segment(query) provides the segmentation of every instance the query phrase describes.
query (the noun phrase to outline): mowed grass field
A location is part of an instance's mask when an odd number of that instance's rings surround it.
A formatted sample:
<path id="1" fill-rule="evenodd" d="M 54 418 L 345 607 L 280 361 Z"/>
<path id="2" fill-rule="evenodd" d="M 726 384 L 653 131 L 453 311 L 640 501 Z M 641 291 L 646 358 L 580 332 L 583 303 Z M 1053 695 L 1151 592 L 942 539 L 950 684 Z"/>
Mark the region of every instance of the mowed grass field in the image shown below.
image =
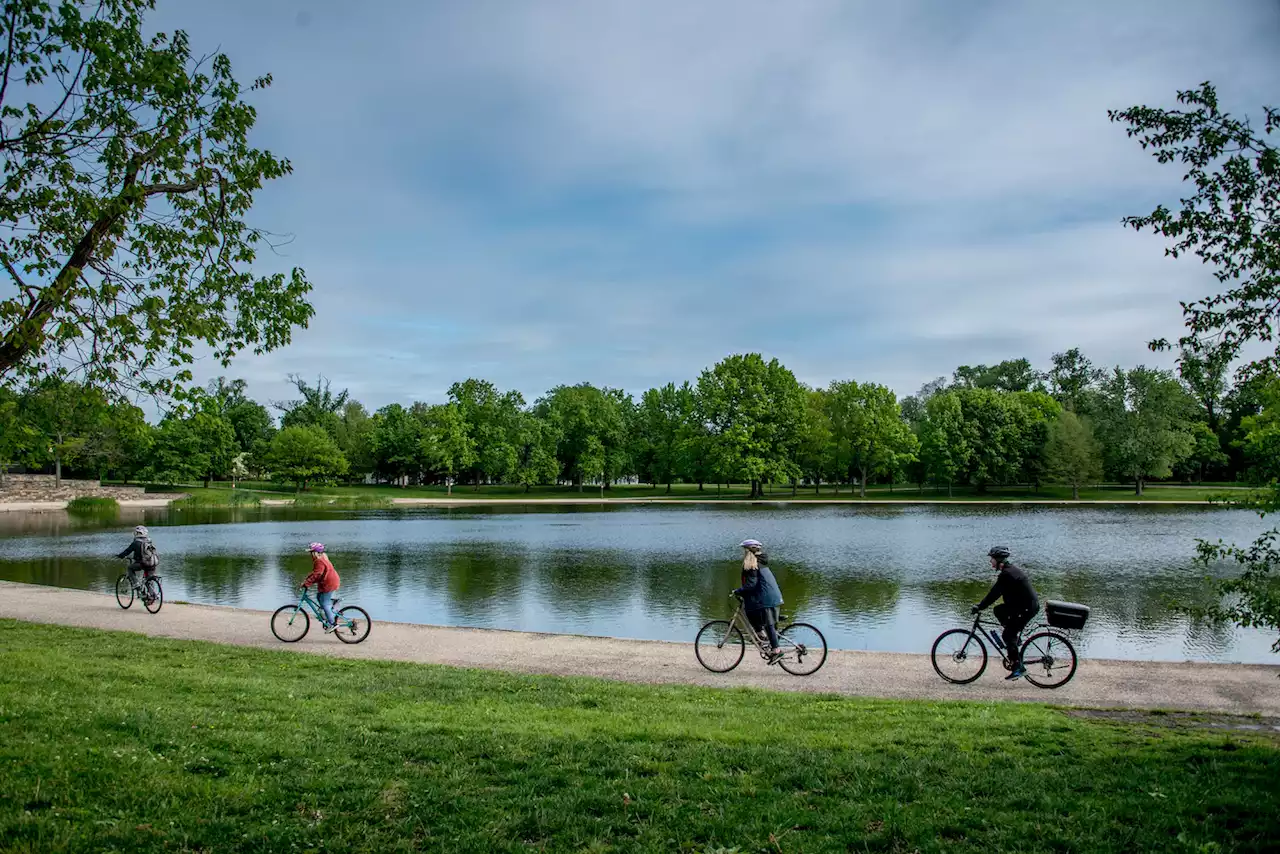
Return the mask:
<path id="1" fill-rule="evenodd" d="M 0 849 L 9 852 L 311 851 L 833 852 L 1273 852 L 1280 837 L 1280 743 L 1266 734 L 1196 727 L 1172 716 L 1138 716 L 1126 722 L 1090 718 L 1038 705 L 885 701 L 688 687 L 657 687 L 321 657 L 0 621 Z"/>

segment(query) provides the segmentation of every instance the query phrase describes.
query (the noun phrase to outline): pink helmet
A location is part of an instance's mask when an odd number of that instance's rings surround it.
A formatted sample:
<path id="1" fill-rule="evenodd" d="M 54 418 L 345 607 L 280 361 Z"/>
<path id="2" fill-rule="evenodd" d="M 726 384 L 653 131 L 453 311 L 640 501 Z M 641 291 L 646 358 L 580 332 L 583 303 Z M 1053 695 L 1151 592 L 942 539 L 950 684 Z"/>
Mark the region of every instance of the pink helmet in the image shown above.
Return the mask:
<path id="1" fill-rule="evenodd" d="M 323 543 L 317 542 L 313 542 L 309 544 L 307 551 L 311 553 L 325 553 L 325 547 Z"/>

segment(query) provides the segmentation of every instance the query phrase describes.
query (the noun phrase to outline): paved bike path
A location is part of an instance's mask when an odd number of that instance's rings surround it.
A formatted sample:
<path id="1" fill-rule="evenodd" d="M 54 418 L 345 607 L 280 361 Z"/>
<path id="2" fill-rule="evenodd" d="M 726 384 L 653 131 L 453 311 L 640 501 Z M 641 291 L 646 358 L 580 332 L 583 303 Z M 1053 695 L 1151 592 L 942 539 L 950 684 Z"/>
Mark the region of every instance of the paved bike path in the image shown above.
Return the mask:
<path id="1" fill-rule="evenodd" d="M 309 635 L 297 644 L 283 645 L 270 633 L 269 612 L 227 607 L 166 603 L 158 615 L 150 615 L 137 603 L 127 611 L 120 609 L 112 596 L 86 591 L 0 581 L 0 617 L 33 622 L 137 632 L 157 637 L 196 640 L 352 658 L 383 659 L 542 674 L 598 677 L 636 683 L 682 683 L 721 687 L 745 687 L 890 698 L 1036 701 L 1068 706 L 1205 711 L 1280 716 L 1280 666 L 1083 660 L 1072 683 L 1048 692 L 1025 683 L 1007 684 L 998 661 L 993 661 L 981 679 L 968 686 L 947 685 L 934 673 L 927 655 L 833 650 L 823 668 L 810 677 L 796 677 L 764 664 L 750 648 L 740 667 L 725 675 L 703 670 L 694 657 L 692 644 L 390 623 L 375 620 L 369 639 L 357 646 L 345 646 L 313 624 Z M 0 662 L 4 646 L 0 630 Z"/>

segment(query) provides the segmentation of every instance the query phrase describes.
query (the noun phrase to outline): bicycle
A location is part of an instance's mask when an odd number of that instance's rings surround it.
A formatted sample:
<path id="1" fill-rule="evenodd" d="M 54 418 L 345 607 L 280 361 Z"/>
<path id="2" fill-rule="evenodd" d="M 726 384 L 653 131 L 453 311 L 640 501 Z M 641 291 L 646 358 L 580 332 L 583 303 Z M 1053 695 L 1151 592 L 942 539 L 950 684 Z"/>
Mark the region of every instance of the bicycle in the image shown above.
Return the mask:
<path id="1" fill-rule="evenodd" d="M 310 617 L 303 605 L 307 606 L 321 624 L 327 628 L 327 622 L 323 611 L 318 602 L 310 596 L 308 588 L 303 588 L 299 603 L 282 606 L 273 613 L 270 623 L 273 634 L 282 642 L 291 643 L 299 641 L 308 633 L 310 626 Z M 367 639 L 371 629 L 371 619 L 365 610 L 357 606 L 349 605 L 335 612 L 335 620 L 333 632 L 342 643 L 357 644 Z M 341 599 L 333 599 L 333 605 L 337 606 Z"/>
<path id="2" fill-rule="evenodd" d="M 1039 688 L 1056 689 L 1070 681 L 1077 671 L 1078 659 L 1073 643 L 1057 629 L 1075 630 L 1084 628 L 1090 608 L 1074 603 L 1047 601 L 1045 608 L 1045 621 L 1033 626 L 1031 635 L 1021 645 L 1021 659 L 1026 672 L 1024 678 Z M 1006 672 L 1012 669 L 999 628 L 987 628 L 980 611 L 974 618 L 973 626 L 968 629 L 959 628 L 943 632 L 934 642 L 931 652 L 932 665 L 940 677 L 954 684 L 970 684 L 985 672 L 989 656 L 983 639 L 990 640 L 999 652 Z M 944 667 L 955 671 L 949 674 Z"/>
<path id="3" fill-rule="evenodd" d="M 144 576 L 143 584 L 136 584 L 130 577 L 127 570 L 116 579 L 115 594 L 118 605 L 125 610 L 129 609 L 136 598 L 141 598 L 145 609 L 152 614 L 158 613 L 163 604 L 163 592 L 160 576 L 153 574 Z"/>
<path id="4" fill-rule="evenodd" d="M 772 662 L 767 638 L 756 632 L 746 619 L 742 602 L 739 596 L 738 606 L 730 620 L 713 620 L 702 626 L 695 639 L 695 654 L 700 664 L 710 671 L 717 673 L 726 673 L 737 667 L 744 657 L 746 645 L 745 637 L 749 636 L 762 659 L 771 664 L 777 663 L 789 674 L 804 676 L 814 674 L 826 661 L 828 650 L 824 636 L 817 628 L 807 623 L 793 622 L 778 630 L 780 656 Z M 788 616 L 780 616 L 780 624 L 789 620 Z"/>

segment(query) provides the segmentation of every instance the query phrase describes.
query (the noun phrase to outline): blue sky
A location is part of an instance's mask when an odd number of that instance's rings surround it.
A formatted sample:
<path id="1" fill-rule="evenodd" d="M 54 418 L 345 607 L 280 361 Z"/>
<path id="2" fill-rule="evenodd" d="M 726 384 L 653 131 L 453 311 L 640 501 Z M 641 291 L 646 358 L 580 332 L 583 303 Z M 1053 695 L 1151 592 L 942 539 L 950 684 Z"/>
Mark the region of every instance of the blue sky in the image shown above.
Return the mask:
<path id="1" fill-rule="evenodd" d="M 1078 345 L 1099 364 L 1169 364 L 1146 350 L 1144 341 L 1180 331 L 1179 299 L 1199 297 L 1216 283 L 1197 263 L 1165 260 L 1160 240 L 1122 229 L 1119 219 L 1178 199 L 1180 171 L 1159 165 L 1106 119 L 1106 109 L 1140 103 L 1172 105 L 1175 91 L 1212 79 L 1230 108 L 1248 112 L 1280 100 L 1280 5 L 1274 2 L 882 3 L 755 0 L 689 3 L 600 0 L 339 3 L 161 0 L 154 26 L 187 28 L 197 49 L 226 51 L 242 80 L 270 71 L 276 85 L 253 99 L 261 114 L 255 142 L 291 159 L 296 173 L 262 192 L 253 223 L 296 236 L 281 257 L 263 257 L 263 269 L 302 265 L 315 285 L 316 320 L 287 349 L 232 365 L 259 399 L 286 397 L 285 373 L 324 374 L 373 408 L 394 402 L 443 400 L 451 382 L 478 375 L 534 398 L 553 385 L 588 381 L 632 390 L 689 378 L 731 352 L 758 351 L 780 359 L 811 385 L 847 378 L 883 382 L 904 395 L 958 365 L 1026 356 L 1043 367 L 1053 352 Z M 202 378 L 223 372 L 203 361 Z"/>

